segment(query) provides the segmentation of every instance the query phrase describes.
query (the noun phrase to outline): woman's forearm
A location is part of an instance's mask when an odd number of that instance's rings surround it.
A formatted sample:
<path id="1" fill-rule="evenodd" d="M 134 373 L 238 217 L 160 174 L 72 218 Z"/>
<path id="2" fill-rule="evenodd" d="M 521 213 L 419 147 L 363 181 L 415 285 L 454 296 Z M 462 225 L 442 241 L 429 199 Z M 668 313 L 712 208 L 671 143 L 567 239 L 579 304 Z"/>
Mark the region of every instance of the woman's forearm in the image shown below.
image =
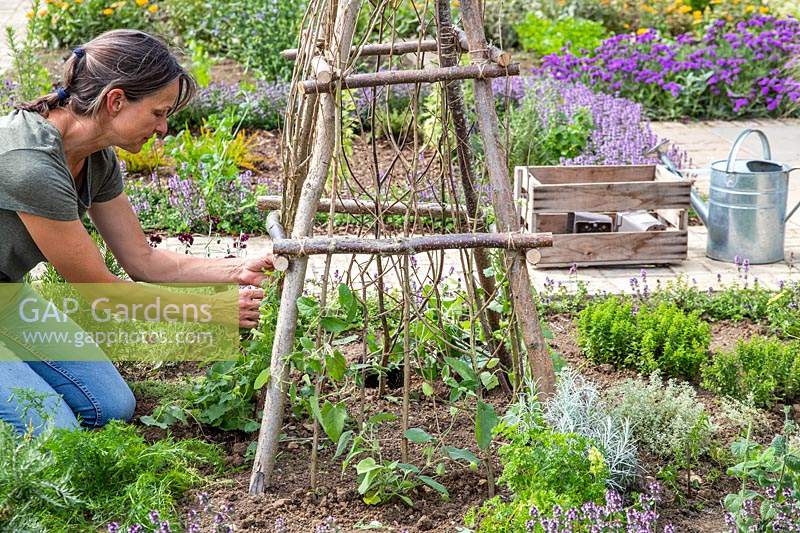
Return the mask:
<path id="1" fill-rule="evenodd" d="M 136 281 L 155 282 L 184 282 L 191 283 L 195 282 L 210 283 L 239 283 L 241 278 L 243 259 L 239 258 L 202 258 L 160 249 L 150 249 L 152 250 L 135 273 L 128 272 Z"/>

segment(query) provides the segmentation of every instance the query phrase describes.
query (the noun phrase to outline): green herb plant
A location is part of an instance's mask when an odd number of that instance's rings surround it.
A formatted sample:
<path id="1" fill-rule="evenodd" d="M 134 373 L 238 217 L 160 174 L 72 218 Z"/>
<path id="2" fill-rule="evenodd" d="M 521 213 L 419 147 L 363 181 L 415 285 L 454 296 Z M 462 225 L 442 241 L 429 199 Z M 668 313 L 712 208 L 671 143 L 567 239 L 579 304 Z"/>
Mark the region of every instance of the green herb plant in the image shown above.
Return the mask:
<path id="1" fill-rule="evenodd" d="M 800 450 L 790 446 L 789 441 L 797 432 L 797 425 L 789 417 L 789 406 L 784 410 L 786 418 L 782 435 L 776 435 L 769 446 L 762 446 L 752 441 L 749 429 L 746 436 L 732 444 L 731 449 L 737 463 L 728 470 L 728 474 L 742 481 L 738 493 L 728 494 L 724 499 L 723 504 L 728 513 L 734 531 L 742 532 L 751 531 L 780 531 L 779 522 L 787 524 L 799 518 L 797 510 L 800 493 Z"/>
<path id="2" fill-rule="evenodd" d="M 777 400 L 791 401 L 800 395 L 800 342 L 796 341 L 788 342 L 777 339 L 757 336 L 745 341 L 739 341 L 734 349 L 716 354 L 702 369 L 703 386 L 709 390 L 718 394 L 739 398 L 751 397 L 754 404 L 763 407 L 770 407 Z"/>

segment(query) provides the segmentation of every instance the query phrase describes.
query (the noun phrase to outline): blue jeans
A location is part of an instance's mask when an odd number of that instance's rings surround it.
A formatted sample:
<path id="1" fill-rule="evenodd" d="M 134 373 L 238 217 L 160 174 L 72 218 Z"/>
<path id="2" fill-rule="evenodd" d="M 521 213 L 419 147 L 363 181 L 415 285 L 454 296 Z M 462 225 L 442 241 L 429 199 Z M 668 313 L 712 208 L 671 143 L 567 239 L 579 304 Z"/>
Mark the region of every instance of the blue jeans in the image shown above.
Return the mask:
<path id="1" fill-rule="evenodd" d="M 14 319 L 18 303 L 23 298 L 40 298 L 30 287 L 23 287 L 15 301 L 0 302 L 0 419 L 12 425 L 18 432 L 23 433 L 31 427 L 35 434 L 43 427 L 43 414 L 58 428 L 101 427 L 113 419 L 129 420 L 133 415 L 135 407 L 135 399 L 130 389 L 114 366 L 96 345 L 86 345 L 80 349 L 86 350 L 86 360 L 60 360 L 56 353 L 47 353 L 55 348 L 43 343 L 26 343 L 19 330 L 19 320 Z M 37 395 L 46 395 L 43 412 L 27 409 L 14 389 L 27 389 Z M 68 319 L 57 326 L 61 331 L 80 331 L 80 327 Z"/>

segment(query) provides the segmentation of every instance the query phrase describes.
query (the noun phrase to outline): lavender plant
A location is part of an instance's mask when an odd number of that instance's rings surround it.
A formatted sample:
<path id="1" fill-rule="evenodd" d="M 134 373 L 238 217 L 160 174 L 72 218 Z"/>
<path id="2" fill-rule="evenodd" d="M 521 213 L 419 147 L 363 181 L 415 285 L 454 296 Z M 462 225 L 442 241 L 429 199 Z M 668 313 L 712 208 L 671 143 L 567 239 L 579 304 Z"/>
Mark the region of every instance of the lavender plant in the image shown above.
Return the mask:
<path id="1" fill-rule="evenodd" d="M 800 20 L 758 15 L 747 20 L 730 23 L 724 19 L 715 20 L 699 38 L 687 33 L 673 39 L 665 37 L 652 29 L 636 34 L 620 34 L 607 39 L 588 56 L 580 56 L 569 53 L 548 55 L 544 58 L 541 71 L 558 80 L 582 82 L 600 91 L 631 99 L 644 105 L 648 116 L 663 119 L 694 117 L 780 116 L 797 112 L 792 107 L 800 98 L 800 82 L 786 76 L 782 68 L 800 52 Z"/>
<path id="2" fill-rule="evenodd" d="M 254 84 L 214 82 L 199 90 L 189 105 L 170 117 L 170 126 L 176 129 L 200 127 L 211 115 L 232 111 L 239 121 L 240 127 L 246 129 L 255 128 L 273 130 L 281 126 L 288 93 L 288 84 L 280 81 L 272 82 L 258 80 Z"/>
<path id="3" fill-rule="evenodd" d="M 493 88 L 501 104 L 507 100 L 511 105 L 512 146 L 509 151 L 510 166 L 530 164 L 601 165 L 633 164 L 654 164 L 658 162 L 655 156 L 644 154 L 660 141 L 644 116 L 642 106 L 628 99 L 595 92 L 583 83 L 531 77 L 519 77 L 506 80 L 498 79 L 493 82 Z M 681 166 L 688 164 L 688 155 L 674 146 L 669 151 L 669 156 Z"/>

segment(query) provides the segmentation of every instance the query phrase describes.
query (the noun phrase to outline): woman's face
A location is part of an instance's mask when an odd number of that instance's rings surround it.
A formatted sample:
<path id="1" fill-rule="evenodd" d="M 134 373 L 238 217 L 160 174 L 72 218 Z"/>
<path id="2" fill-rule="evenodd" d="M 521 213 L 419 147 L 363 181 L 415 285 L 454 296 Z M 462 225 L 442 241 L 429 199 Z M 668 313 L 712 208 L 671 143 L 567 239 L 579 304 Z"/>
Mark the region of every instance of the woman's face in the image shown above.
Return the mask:
<path id="1" fill-rule="evenodd" d="M 167 118 L 178 96 L 180 87 L 178 78 L 160 90 L 137 101 L 128 100 L 119 88 L 109 92 L 107 108 L 111 118 L 110 123 L 112 130 L 113 140 L 112 144 L 132 153 L 137 153 L 153 134 L 166 135 L 167 131 Z"/>

